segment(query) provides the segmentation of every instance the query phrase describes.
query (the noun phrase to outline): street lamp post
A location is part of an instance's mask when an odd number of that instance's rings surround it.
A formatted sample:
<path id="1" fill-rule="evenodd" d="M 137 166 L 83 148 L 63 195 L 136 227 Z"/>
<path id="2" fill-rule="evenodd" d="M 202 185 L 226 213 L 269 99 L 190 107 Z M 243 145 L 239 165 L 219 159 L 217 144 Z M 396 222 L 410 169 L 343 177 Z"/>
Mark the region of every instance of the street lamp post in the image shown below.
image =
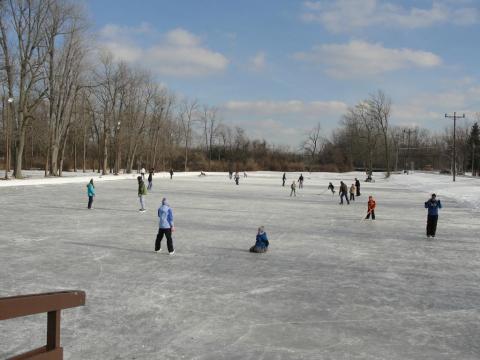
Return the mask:
<path id="1" fill-rule="evenodd" d="M 456 179 L 456 122 L 457 118 L 465 118 L 465 114 L 462 114 L 462 116 L 457 116 L 456 112 L 454 112 L 453 116 L 446 114 L 445 113 L 445 118 L 453 118 L 454 122 L 453 135 L 453 172 L 452 170 L 453 176 L 453 180 L 455 183 Z"/>

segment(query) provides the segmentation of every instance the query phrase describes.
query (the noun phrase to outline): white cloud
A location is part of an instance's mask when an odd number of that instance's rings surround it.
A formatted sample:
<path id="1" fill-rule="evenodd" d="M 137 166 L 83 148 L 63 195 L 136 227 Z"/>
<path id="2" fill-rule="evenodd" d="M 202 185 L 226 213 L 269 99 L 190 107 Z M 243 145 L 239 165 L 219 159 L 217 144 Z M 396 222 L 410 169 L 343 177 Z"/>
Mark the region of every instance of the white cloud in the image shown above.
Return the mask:
<path id="1" fill-rule="evenodd" d="M 322 116 L 341 115 L 346 110 L 347 106 L 345 103 L 338 101 L 318 101 L 306 102 L 298 100 L 290 100 L 288 101 L 228 101 L 223 107 L 228 111 L 247 114 L 266 115 L 280 115 L 291 114 L 302 115 L 308 117 Z"/>
<path id="2" fill-rule="evenodd" d="M 106 25 L 100 32 L 100 46 L 110 51 L 117 60 L 140 64 L 150 69 L 155 73 L 160 75 L 184 77 L 197 76 L 204 76 L 220 72 L 226 69 L 229 60 L 222 54 L 211 50 L 204 46 L 201 38 L 182 28 L 173 29 L 165 34 L 158 34 L 148 23 L 143 23 L 138 27 L 123 27 L 116 25 Z M 144 40 L 146 34 L 155 39 L 152 44 L 145 46 L 138 45 Z"/>
<path id="3" fill-rule="evenodd" d="M 437 24 L 450 23 L 458 25 L 468 25 L 478 22 L 480 18 L 480 13 L 477 7 L 469 2 L 460 3 L 443 0 L 433 1 L 431 6 L 425 8 L 413 7 L 407 8 L 396 4 L 398 3 L 379 0 L 330 0 L 326 1 L 305 1 L 303 5 L 302 19 L 307 22 L 316 22 L 321 24 L 331 32 L 349 32 L 364 28 L 375 26 L 397 27 L 410 29 L 430 27 Z"/>
<path id="4" fill-rule="evenodd" d="M 302 52 L 294 54 L 295 59 L 326 66 L 326 73 L 333 77 L 339 78 L 362 77 L 376 75 L 405 68 L 420 67 L 428 68 L 440 65 L 442 61 L 440 57 L 430 52 L 416 50 L 405 48 L 398 49 L 392 48 L 387 48 L 380 44 L 354 40 L 347 44 L 326 44 L 315 46 L 308 52 Z"/>
<path id="5" fill-rule="evenodd" d="M 254 71 L 260 71 L 265 69 L 266 65 L 266 53 L 262 51 L 260 51 L 254 56 L 249 59 L 249 68 Z"/>

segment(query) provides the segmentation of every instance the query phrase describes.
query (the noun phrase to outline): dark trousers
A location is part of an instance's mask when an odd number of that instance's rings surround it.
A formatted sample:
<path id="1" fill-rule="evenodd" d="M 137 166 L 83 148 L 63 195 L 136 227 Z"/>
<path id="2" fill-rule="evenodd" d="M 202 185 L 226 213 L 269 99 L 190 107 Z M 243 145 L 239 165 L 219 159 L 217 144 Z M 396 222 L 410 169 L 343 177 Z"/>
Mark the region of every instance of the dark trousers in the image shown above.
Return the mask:
<path id="1" fill-rule="evenodd" d="M 153 182 L 149 180 L 148 182 L 148 186 L 147 189 L 150 190 L 152 189 L 153 183 Z"/>
<path id="2" fill-rule="evenodd" d="M 262 248 L 254 246 L 252 246 L 249 251 L 255 253 L 265 253 L 267 250 L 267 248 Z"/>
<path id="3" fill-rule="evenodd" d="M 357 186 L 356 191 L 356 195 L 357 197 L 361 195 L 360 192 L 360 186 Z"/>
<path id="4" fill-rule="evenodd" d="M 375 213 L 373 209 L 372 211 L 368 212 L 366 218 L 364 219 L 369 219 L 370 217 L 371 214 L 372 220 L 375 220 Z"/>
<path id="5" fill-rule="evenodd" d="M 347 193 L 342 192 L 340 195 L 340 204 L 343 204 L 343 197 L 345 197 L 345 199 L 347 202 L 347 204 L 349 204 L 349 200 L 347 194 Z"/>
<path id="6" fill-rule="evenodd" d="M 93 196 L 88 196 L 89 200 L 88 201 L 88 209 L 91 209 L 93 202 Z"/>
<path id="7" fill-rule="evenodd" d="M 351 200 L 355 201 L 355 194 L 354 193 L 350 193 L 350 201 L 353 201 Z"/>
<path id="8" fill-rule="evenodd" d="M 155 247 L 155 251 L 156 251 L 160 250 L 161 246 L 161 242 L 163 238 L 164 234 L 167 240 L 167 247 L 169 252 L 173 252 L 174 250 L 173 246 L 172 233 L 171 228 L 165 229 L 159 228 L 159 230 L 156 238 Z"/>
<path id="9" fill-rule="evenodd" d="M 436 232 L 437 225 L 438 219 L 438 215 L 428 215 L 427 220 L 427 225 L 426 230 L 427 236 L 435 236 Z"/>

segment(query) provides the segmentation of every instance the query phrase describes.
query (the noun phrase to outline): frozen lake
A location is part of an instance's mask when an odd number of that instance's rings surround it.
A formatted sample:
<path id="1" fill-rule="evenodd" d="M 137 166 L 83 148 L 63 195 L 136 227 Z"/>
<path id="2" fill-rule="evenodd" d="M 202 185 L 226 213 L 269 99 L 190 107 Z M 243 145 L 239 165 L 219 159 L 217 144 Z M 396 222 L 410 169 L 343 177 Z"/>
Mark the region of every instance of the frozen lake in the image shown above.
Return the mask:
<path id="1" fill-rule="evenodd" d="M 341 178 L 350 186 L 355 174 L 305 174 L 305 187 L 296 198 L 289 198 L 289 187 L 282 188 L 280 173 L 253 173 L 236 187 L 225 174 L 155 179 L 153 191 L 146 198 L 147 212 L 139 213 L 136 180 L 121 180 L 96 183 L 95 210 L 87 211 L 86 182 L 35 186 L 0 187 L 0 296 L 72 289 L 87 291 L 86 307 L 67 310 L 62 313 L 62 341 L 66 359 L 406 359 L 480 359 L 480 232 L 479 209 L 439 194 L 444 206 L 440 216 L 436 240 L 429 240 L 424 236 L 427 193 L 418 189 L 424 182 L 421 175 L 409 175 L 415 184 L 415 189 L 405 185 L 405 177 L 362 185 L 362 195 L 354 204 L 339 206 L 337 197 L 325 192 L 329 180 L 337 187 Z M 0 359 L 44 344 L 46 315 L 0 322 Z M 157 226 L 156 209 L 165 195 L 173 207 L 177 231 L 174 235 L 175 255 L 170 257 L 165 250 L 159 255 L 153 252 Z M 253 244 L 258 225 L 264 225 L 272 246 L 267 254 L 250 254 L 247 249 Z M 376 222 L 361 221 L 366 212 L 366 200 L 371 193 L 377 200 Z M 468 188 L 478 190 L 478 181 L 471 179 Z M 288 174 L 290 182 L 299 175 Z"/>

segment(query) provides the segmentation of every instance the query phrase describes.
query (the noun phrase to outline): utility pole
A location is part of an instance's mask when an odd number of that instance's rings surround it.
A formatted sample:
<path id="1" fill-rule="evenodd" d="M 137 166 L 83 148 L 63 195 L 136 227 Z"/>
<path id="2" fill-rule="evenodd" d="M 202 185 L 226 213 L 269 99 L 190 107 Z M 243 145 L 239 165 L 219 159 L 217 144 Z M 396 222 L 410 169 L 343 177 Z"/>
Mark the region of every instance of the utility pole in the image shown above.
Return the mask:
<path id="1" fill-rule="evenodd" d="M 453 181 L 454 183 L 456 179 L 456 122 L 457 118 L 465 118 L 465 114 L 460 115 L 462 116 L 457 116 L 457 114 L 455 111 L 452 117 L 452 115 L 445 114 L 445 118 L 453 118 L 454 122 L 453 135 Z"/>

